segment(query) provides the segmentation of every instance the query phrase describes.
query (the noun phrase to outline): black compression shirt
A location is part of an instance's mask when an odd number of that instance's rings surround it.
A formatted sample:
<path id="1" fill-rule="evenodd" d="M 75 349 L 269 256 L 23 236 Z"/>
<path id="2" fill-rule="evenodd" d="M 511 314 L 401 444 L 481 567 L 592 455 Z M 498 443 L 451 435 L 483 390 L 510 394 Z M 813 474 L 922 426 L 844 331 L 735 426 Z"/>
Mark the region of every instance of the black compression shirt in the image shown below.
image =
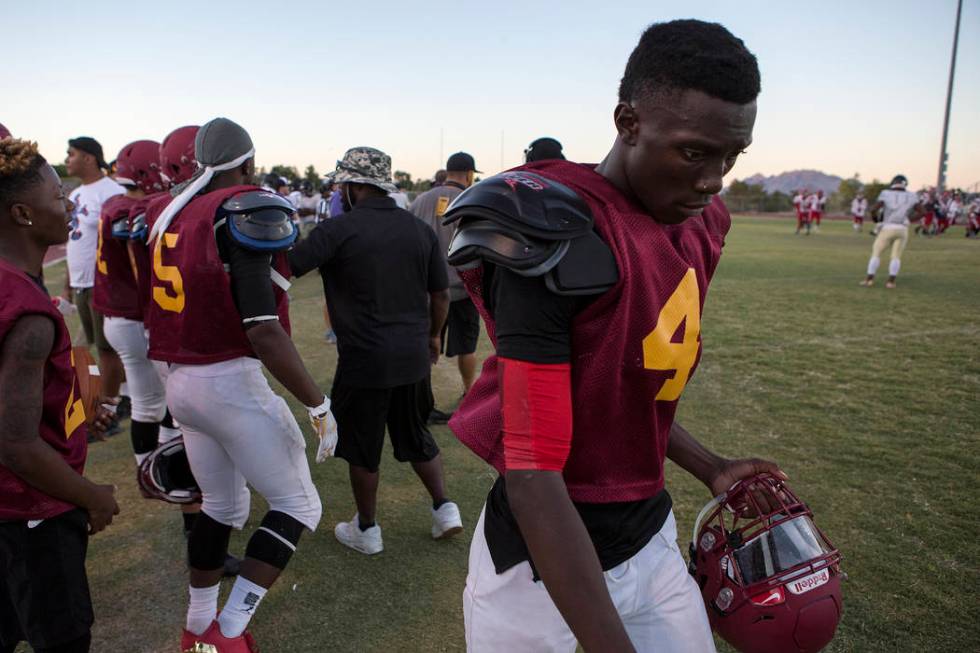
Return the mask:
<path id="1" fill-rule="evenodd" d="M 573 318 L 596 297 L 559 296 L 548 289 L 542 278 L 523 277 L 505 269 L 485 264 L 483 282 L 485 306 L 495 319 L 498 356 L 544 364 L 566 363 L 571 360 L 571 334 Z M 639 501 L 601 504 L 574 503 L 595 547 L 603 570 L 611 569 L 632 557 L 644 547 L 661 528 L 673 504 L 666 489 L 654 496 Z M 497 479 L 488 496 L 485 517 L 485 535 L 496 570 L 500 573 L 526 560 L 534 566 L 508 502 L 505 483 L 502 477 Z"/>

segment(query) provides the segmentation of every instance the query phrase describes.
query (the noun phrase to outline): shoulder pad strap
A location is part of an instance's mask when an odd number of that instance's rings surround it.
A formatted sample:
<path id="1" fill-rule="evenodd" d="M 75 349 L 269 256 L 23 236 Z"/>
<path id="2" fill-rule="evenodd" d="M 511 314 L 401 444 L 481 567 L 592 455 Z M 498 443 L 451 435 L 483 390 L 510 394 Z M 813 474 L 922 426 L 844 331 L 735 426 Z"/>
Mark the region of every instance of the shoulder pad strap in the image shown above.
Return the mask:
<path id="1" fill-rule="evenodd" d="M 472 186 L 456 198 L 445 215 L 444 224 L 450 224 L 465 218 L 480 218 L 504 225 L 522 234 L 545 240 L 567 240 L 592 231 L 593 219 L 589 207 L 573 190 L 559 183 L 529 171 L 512 171 L 493 176 Z"/>
<path id="2" fill-rule="evenodd" d="M 218 210 L 216 228 L 223 222 L 227 222 L 228 232 L 232 239 L 240 245 L 252 250 L 272 252 L 286 249 L 294 243 L 298 235 L 298 230 L 291 220 L 295 210 L 290 202 L 277 194 L 266 191 L 256 190 L 237 194 L 225 201 Z"/>

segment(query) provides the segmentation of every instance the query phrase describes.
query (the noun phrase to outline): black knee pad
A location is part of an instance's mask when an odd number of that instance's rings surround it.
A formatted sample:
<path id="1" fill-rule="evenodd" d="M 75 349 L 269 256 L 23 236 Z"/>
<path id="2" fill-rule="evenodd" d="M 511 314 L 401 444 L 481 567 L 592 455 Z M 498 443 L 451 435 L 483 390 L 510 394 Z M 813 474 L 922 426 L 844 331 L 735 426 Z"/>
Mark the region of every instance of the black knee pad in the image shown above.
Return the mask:
<path id="1" fill-rule="evenodd" d="M 131 438 L 134 453 L 138 455 L 151 453 L 157 448 L 160 429 L 160 424 L 153 422 L 144 422 L 133 420 L 131 424 Z"/>
<path id="2" fill-rule="evenodd" d="M 285 513 L 277 511 L 269 511 L 263 519 L 259 527 L 252 535 L 247 545 L 245 553 L 246 557 L 261 561 L 280 569 L 284 569 L 294 552 L 305 527 L 296 519 Z"/>
<path id="3" fill-rule="evenodd" d="M 168 428 L 175 429 L 176 427 L 171 414 L 168 407 L 161 423 L 161 426 Z"/>
<path id="4" fill-rule="evenodd" d="M 202 511 L 196 520 L 188 538 L 188 560 L 191 567 L 200 570 L 215 570 L 223 567 L 228 548 L 232 526 L 219 523 Z"/>

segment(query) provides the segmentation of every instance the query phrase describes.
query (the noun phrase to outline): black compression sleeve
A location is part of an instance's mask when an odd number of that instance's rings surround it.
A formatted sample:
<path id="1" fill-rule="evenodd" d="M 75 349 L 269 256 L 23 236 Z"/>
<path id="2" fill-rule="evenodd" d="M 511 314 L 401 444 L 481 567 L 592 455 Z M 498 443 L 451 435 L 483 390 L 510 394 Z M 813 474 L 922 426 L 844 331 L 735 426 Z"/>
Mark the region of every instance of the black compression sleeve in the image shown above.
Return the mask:
<path id="1" fill-rule="evenodd" d="M 262 318 L 277 319 L 276 301 L 271 278 L 271 255 L 247 249 L 233 242 L 224 228 L 218 230 L 216 236 L 219 240 L 219 249 L 229 266 L 233 299 L 244 324 L 246 327 L 262 322 Z"/>
<path id="2" fill-rule="evenodd" d="M 536 363 L 551 364 L 569 362 L 571 358 L 571 328 L 574 317 L 592 298 L 561 296 L 550 291 L 541 277 L 527 278 L 503 268 L 495 267 L 490 280 L 491 309 L 496 327 L 497 351 L 499 356 Z"/>

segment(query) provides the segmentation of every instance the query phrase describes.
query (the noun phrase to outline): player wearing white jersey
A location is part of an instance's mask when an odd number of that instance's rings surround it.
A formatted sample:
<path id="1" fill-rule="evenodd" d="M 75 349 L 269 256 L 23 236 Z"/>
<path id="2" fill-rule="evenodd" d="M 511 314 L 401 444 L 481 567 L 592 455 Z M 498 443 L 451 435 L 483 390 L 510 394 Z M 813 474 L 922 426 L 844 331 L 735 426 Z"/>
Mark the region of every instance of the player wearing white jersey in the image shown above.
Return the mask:
<path id="1" fill-rule="evenodd" d="M 851 206 L 851 211 L 853 222 L 853 229 L 857 232 L 861 233 L 868 205 L 867 199 L 864 197 L 863 192 L 859 192 L 852 201 Z"/>
<path id="2" fill-rule="evenodd" d="M 883 209 L 883 217 L 880 230 L 874 242 L 871 256 L 868 263 L 866 278 L 859 284 L 866 287 L 873 286 L 874 277 L 880 264 L 880 258 L 886 248 L 891 247 L 888 280 L 885 288 L 895 288 L 897 276 L 901 265 L 901 255 L 908 241 L 908 223 L 920 219 L 924 210 L 917 193 L 907 191 L 907 179 L 902 175 L 896 175 L 891 182 L 889 189 L 882 191 L 873 207 L 872 212 Z"/>

